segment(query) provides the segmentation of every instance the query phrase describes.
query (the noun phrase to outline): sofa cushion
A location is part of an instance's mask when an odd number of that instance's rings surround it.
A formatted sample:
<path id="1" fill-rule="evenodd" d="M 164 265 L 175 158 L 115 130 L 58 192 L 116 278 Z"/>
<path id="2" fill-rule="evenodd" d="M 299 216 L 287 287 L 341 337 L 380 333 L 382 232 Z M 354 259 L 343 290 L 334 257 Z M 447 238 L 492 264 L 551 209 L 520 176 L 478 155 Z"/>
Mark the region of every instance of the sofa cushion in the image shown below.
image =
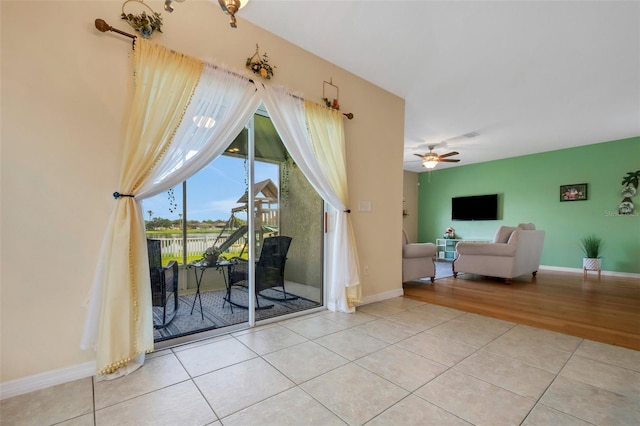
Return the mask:
<path id="1" fill-rule="evenodd" d="M 461 255 L 499 256 L 504 256 L 508 257 L 515 256 L 516 250 L 516 244 L 496 243 L 473 243 L 471 242 L 467 243 L 461 242 L 457 244 L 456 249 L 457 253 Z"/>
<path id="2" fill-rule="evenodd" d="M 494 237 L 493 243 L 507 243 L 513 231 L 520 229 L 519 227 L 501 226 L 497 231 Z"/>

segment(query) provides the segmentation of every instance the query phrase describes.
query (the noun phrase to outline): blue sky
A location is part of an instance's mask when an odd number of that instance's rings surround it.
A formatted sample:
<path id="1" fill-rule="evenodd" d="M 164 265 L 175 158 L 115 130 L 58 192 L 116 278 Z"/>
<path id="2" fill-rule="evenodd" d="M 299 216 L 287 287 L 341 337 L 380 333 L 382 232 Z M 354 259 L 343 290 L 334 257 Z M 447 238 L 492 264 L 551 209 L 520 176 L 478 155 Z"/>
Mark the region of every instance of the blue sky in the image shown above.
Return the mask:
<path id="1" fill-rule="evenodd" d="M 241 206 L 236 201 L 243 195 L 246 189 L 245 179 L 246 171 L 243 159 L 223 155 L 219 157 L 187 181 L 188 206 L 187 215 L 189 220 L 227 220 L 231 216 L 231 208 Z M 148 210 L 153 211 L 153 217 L 158 217 L 170 219 L 179 219 L 182 212 L 182 183 L 174 187 L 175 200 L 178 205 L 178 209 L 172 213 L 169 210 L 169 203 L 166 191 L 143 202 L 143 215 L 145 220 L 149 220 Z M 278 166 L 274 164 L 256 162 L 254 174 L 256 183 L 269 178 L 278 186 Z M 246 214 L 237 216 L 246 220 Z"/>

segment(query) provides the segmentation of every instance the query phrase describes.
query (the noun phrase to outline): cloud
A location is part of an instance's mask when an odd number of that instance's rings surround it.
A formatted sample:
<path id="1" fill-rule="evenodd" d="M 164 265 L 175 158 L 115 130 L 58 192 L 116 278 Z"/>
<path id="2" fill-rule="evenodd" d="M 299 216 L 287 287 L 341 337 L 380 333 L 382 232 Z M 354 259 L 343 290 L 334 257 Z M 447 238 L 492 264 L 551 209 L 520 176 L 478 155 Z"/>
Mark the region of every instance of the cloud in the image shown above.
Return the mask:
<path id="1" fill-rule="evenodd" d="M 212 164 L 209 164 L 206 168 L 210 170 L 218 176 L 225 180 L 230 182 L 234 184 L 240 185 L 243 187 L 245 186 L 245 182 L 240 180 L 236 179 L 229 175 L 229 173 L 221 168 L 216 167 Z"/>
<path id="2" fill-rule="evenodd" d="M 238 207 L 242 204 L 237 203 L 235 199 L 228 198 L 228 199 L 206 201 L 197 206 L 195 206 L 188 211 L 189 219 L 199 220 L 213 219 L 212 220 L 220 219 L 227 220 L 231 215 L 231 210 L 236 207 Z M 243 213 L 237 217 L 245 218 L 247 214 Z"/>

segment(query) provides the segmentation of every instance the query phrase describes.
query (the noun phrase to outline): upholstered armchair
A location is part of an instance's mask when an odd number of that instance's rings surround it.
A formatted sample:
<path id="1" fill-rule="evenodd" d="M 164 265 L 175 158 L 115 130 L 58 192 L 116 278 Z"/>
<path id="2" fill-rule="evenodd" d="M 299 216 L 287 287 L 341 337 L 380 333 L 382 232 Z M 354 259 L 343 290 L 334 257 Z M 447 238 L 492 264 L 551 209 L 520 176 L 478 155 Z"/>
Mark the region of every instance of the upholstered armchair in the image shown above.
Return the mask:
<path id="1" fill-rule="evenodd" d="M 432 243 L 410 243 L 405 231 L 403 229 L 403 242 L 402 253 L 403 257 L 402 264 L 402 282 L 406 282 L 430 276 L 431 282 L 434 282 L 435 276 L 435 265 L 434 260 L 436 253 L 436 246 Z"/>
<path id="2" fill-rule="evenodd" d="M 493 277 L 504 278 L 508 283 L 513 278 L 530 273 L 535 278 L 539 267 L 543 247 L 545 232 L 541 230 L 536 230 L 534 224 L 521 224 L 516 227 L 502 226 L 498 229 L 492 243 L 485 243 L 459 242 L 456 246 L 456 255 L 453 263 L 454 279 L 461 272 Z"/>

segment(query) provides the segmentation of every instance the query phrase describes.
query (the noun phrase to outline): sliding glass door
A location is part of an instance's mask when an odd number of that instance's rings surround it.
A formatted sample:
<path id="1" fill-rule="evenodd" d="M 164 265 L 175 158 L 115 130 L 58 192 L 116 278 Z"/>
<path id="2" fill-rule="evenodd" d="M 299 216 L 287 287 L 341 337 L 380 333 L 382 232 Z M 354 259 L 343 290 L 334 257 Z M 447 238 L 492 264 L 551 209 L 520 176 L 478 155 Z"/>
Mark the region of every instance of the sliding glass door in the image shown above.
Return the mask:
<path id="1" fill-rule="evenodd" d="M 270 119 L 266 115 L 255 114 L 254 119 L 254 163 L 255 168 L 253 189 L 254 197 L 255 248 L 256 322 L 323 306 L 323 202 L 293 161 L 282 142 Z M 272 203 L 271 198 L 277 195 L 277 204 Z"/>
<path id="2" fill-rule="evenodd" d="M 258 322 L 323 306 L 323 202 L 291 159 L 269 118 L 257 113 L 222 155 L 184 182 L 166 193 L 144 201 L 147 238 L 161 241 L 163 266 L 172 261 L 179 263 L 178 308 L 173 312 L 173 301 L 163 306 L 154 306 L 155 338 L 157 342 L 213 335 L 251 326 Z"/>

